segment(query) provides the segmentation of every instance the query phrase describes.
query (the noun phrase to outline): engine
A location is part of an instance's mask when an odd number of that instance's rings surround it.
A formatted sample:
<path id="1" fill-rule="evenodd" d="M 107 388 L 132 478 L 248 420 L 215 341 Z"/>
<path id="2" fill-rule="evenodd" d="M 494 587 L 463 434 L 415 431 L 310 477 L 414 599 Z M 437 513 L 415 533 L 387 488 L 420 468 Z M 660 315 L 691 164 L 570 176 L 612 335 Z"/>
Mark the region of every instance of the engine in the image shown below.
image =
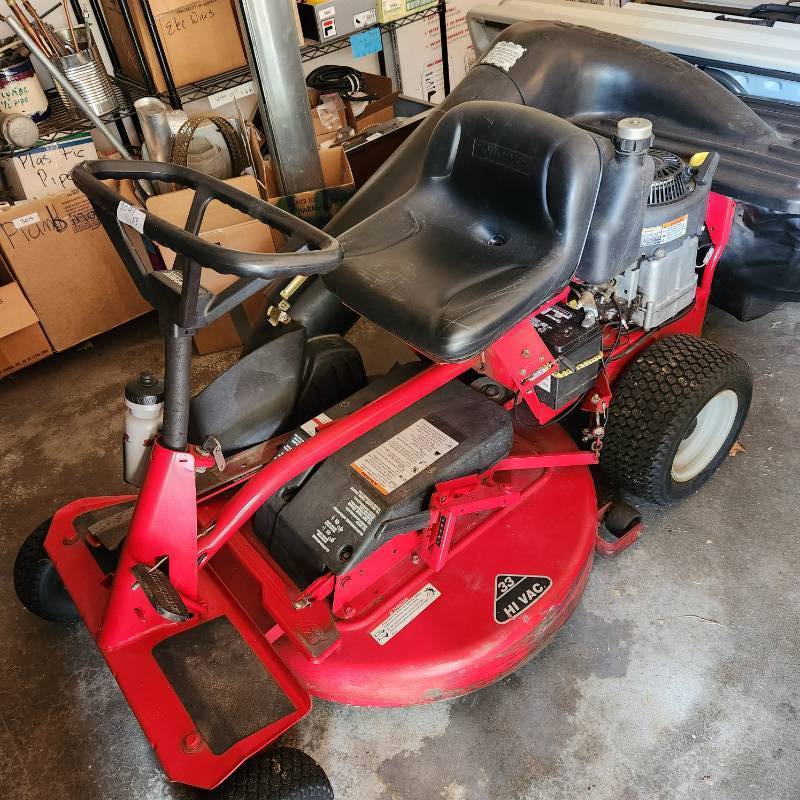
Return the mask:
<path id="1" fill-rule="evenodd" d="M 695 179 L 696 169 L 674 154 L 663 150 L 651 149 L 648 154 L 653 159 L 655 171 L 644 211 L 639 258 L 610 281 L 591 287 L 601 319 L 611 319 L 617 313 L 627 324 L 650 330 L 673 318 L 693 302 L 697 281 L 699 238 L 703 226 L 710 184 L 699 185 Z"/>
<path id="2" fill-rule="evenodd" d="M 592 385 L 604 360 L 602 328 L 607 324 L 622 330 L 652 330 L 670 321 L 693 304 L 698 280 L 699 254 L 713 172 L 719 156 L 702 152 L 687 163 L 675 153 L 653 148 L 652 124 L 639 117 L 620 120 L 614 140 L 598 140 L 603 162 L 603 170 L 592 222 L 572 287 L 574 293 L 568 305 L 558 305 L 538 316 L 534 323 L 545 344 L 558 360 L 558 371 L 535 387 L 538 399 L 555 410 L 576 399 Z"/>

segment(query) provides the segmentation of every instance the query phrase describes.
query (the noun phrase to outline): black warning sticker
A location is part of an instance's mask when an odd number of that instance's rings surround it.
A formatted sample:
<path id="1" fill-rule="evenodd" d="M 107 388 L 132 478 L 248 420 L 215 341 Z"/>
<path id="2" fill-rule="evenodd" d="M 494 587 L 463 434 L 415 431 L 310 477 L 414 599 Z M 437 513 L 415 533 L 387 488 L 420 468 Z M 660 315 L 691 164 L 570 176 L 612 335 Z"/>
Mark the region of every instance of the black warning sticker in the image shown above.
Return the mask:
<path id="1" fill-rule="evenodd" d="M 546 576 L 502 574 L 496 577 L 495 588 L 494 614 L 497 624 L 504 624 L 512 620 L 527 609 L 544 595 L 553 582 Z"/>

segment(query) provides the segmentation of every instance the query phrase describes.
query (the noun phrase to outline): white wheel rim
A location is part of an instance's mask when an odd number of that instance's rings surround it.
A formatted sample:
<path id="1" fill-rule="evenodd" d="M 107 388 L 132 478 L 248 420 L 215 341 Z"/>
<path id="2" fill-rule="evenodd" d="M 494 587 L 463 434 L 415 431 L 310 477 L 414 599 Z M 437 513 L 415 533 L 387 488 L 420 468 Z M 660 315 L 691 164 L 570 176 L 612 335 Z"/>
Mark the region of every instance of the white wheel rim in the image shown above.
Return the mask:
<path id="1" fill-rule="evenodd" d="M 687 434 L 680 444 L 673 460 L 671 471 L 672 479 L 677 482 L 685 482 L 691 480 L 704 471 L 717 455 L 726 442 L 735 422 L 738 409 L 738 396 L 733 390 L 725 389 L 714 395 L 699 412 Z"/>

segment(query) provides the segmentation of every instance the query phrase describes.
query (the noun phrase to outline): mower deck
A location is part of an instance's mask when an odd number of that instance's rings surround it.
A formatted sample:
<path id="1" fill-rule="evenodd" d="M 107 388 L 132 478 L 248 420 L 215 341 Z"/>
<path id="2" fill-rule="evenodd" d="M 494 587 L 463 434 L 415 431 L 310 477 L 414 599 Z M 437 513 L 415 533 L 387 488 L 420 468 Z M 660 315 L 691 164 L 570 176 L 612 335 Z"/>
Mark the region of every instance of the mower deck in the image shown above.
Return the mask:
<path id="1" fill-rule="evenodd" d="M 586 465 L 497 473 L 496 482 L 521 498 L 506 507 L 459 516 L 446 563 L 439 571 L 421 555 L 423 532 L 400 534 L 347 574 L 304 590 L 304 601 L 246 524 L 200 573 L 199 601 L 189 622 L 143 626 L 143 633 L 119 647 L 100 649 L 171 779 L 212 789 L 246 759 L 278 737 L 311 710 L 311 695 L 356 705 L 395 706 L 431 702 L 471 692 L 511 672 L 545 645 L 575 608 L 587 581 L 596 541 L 597 513 L 593 483 Z M 85 520 L 110 506 L 128 509 L 131 497 L 89 498 L 65 506 L 54 518 L 46 546 L 94 638 L 101 641 L 101 625 L 112 583 L 107 549 L 86 527 Z M 574 445 L 558 426 L 518 431 L 513 454 L 574 451 Z"/>

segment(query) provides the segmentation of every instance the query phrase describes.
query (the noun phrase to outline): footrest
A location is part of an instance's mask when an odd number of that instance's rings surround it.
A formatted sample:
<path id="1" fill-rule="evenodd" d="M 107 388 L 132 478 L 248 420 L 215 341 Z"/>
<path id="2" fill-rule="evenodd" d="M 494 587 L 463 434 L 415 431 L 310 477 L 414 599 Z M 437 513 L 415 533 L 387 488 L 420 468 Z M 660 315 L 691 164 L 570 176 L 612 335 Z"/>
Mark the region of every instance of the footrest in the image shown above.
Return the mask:
<path id="1" fill-rule="evenodd" d="M 209 748 L 215 754 L 223 753 L 235 744 L 262 729 L 272 725 L 295 713 L 296 706 L 227 617 L 220 617 L 176 634 L 153 647 L 153 656 Z"/>
<path id="2" fill-rule="evenodd" d="M 201 573 L 200 593 L 209 610 L 180 625 L 166 625 L 115 649 L 103 653 L 171 781 L 212 790 L 244 761 L 274 741 L 311 711 L 311 694 L 287 668 L 263 634 L 211 574 Z"/>
<path id="3" fill-rule="evenodd" d="M 192 614 L 187 608 L 179 593 L 171 583 L 166 575 L 159 568 L 151 568 L 144 564 L 136 564 L 131 570 L 139 587 L 156 612 L 165 619 L 174 622 L 185 622 L 192 618 Z"/>

